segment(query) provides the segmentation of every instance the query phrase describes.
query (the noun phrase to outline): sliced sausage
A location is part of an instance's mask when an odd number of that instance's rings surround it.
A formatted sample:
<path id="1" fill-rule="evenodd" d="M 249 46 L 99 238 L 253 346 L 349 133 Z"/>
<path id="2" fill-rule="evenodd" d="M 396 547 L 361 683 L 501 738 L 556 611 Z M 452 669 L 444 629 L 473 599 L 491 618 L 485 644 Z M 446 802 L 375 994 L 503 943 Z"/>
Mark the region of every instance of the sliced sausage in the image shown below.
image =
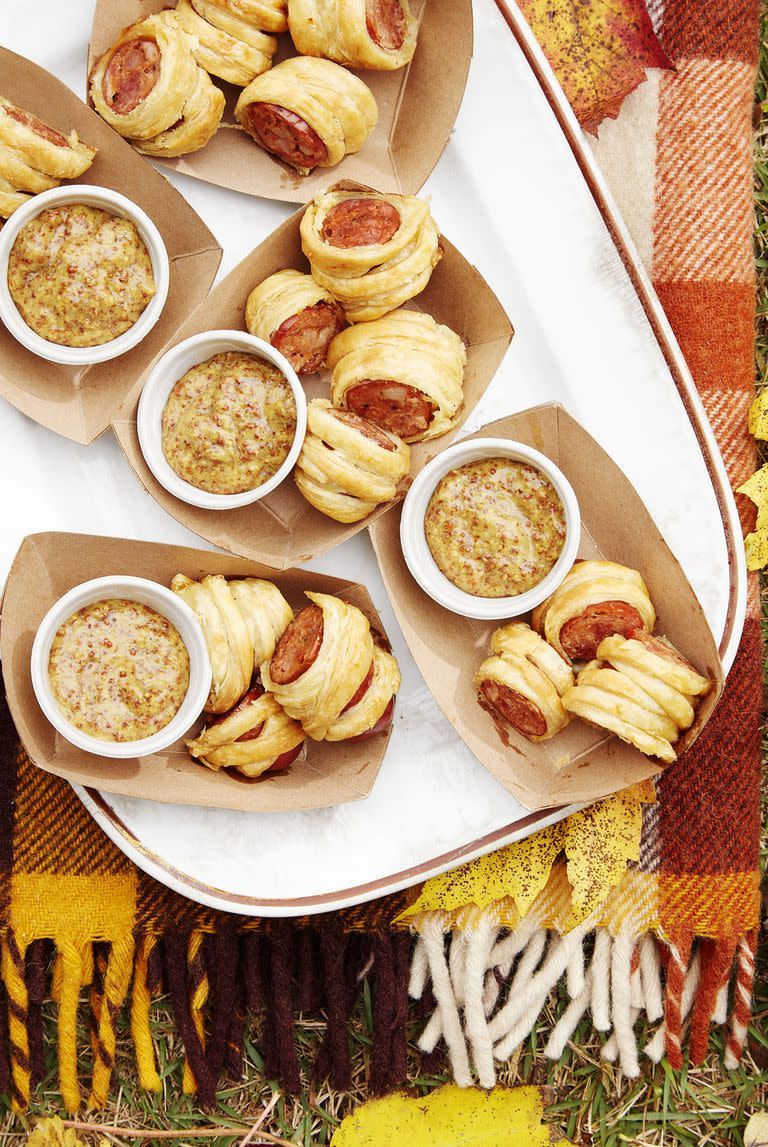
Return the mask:
<path id="1" fill-rule="evenodd" d="M 348 739 L 349 742 L 355 743 L 367 740 L 380 733 L 386 732 L 392 723 L 395 701 L 394 695 L 381 716 L 372 728 Z"/>
<path id="2" fill-rule="evenodd" d="M 110 59 L 103 76 L 102 89 L 105 101 L 116 114 L 123 115 L 130 113 L 149 96 L 158 81 L 161 67 L 161 53 L 156 41 L 146 37 L 138 37 L 119 45 Z"/>
<path id="3" fill-rule="evenodd" d="M 634 630 L 629 634 L 630 638 L 641 643 L 652 652 L 698 675 L 698 670 L 669 643 L 664 639 L 652 636 L 640 628 Z"/>
<path id="4" fill-rule="evenodd" d="M 499 682 L 492 680 L 486 680 L 481 685 L 482 702 L 491 708 L 511 726 L 526 737 L 544 736 L 547 731 L 546 721 L 539 707 L 533 702 L 518 692 Z"/>
<path id="5" fill-rule="evenodd" d="M 252 103 L 244 111 L 244 126 L 262 147 L 295 168 L 302 170 L 312 170 L 327 159 L 327 148 L 313 128 L 295 113 L 280 105 L 265 103 Z"/>
<path id="6" fill-rule="evenodd" d="M 344 713 L 360 702 L 370 686 L 373 678 L 374 668 L 373 660 L 367 673 L 360 685 L 348 703 L 344 707 L 341 712 Z"/>
<path id="7" fill-rule="evenodd" d="M 387 243 L 399 229 L 401 220 L 399 212 L 395 206 L 385 199 L 367 198 L 343 199 L 330 209 L 324 218 L 321 230 L 322 240 L 332 246 L 343 249 Z"/>
<path id="8" fill-rule="evenodd" d="M 379 379 L 375 380 L 364 380 L 347 390 L 345 396 L 346 405 L 354 412 L 404 439 L 413 438 L 425 433 L 430 425 L 438 405 L 418 389 L 407 384 Z"/>
<path id="9" fill-rule="evenodd" d="M 338 303 L 321 300 L 286 319 L 273 333 L 270 340 L 273 346 L 285 356 L 299 375 L 316 373 L 324 364 L 329 344 L 345 325 L 344 312 Z"/>
<path id="10" fill-rule="evenodd" d="M 371 39 L 382 48 L 395 51 L 401 48 L 406 34 L 406 18 L 400 0 L 366 0 L 366 26 Z"/>
<path id="11" fill-rule="evenodd" d="M 591 605 L 562 625 L 559 636 L 560 644 L 567 655 L 573 660 L 590 660 L 595 659 L 597 648 L 603 639 L 617 634 L 626 638 L 636 629 L 642 629 L 642 617 L 636 609 L 623 601 L 615 600 Z"/>
<path id="12" fill-rule="evenodd" d="M 391 452 L 397 450 L 397 444 L 374 423 L 349 410 L 335 409 L 333 412 L 337 419 L 354 429 L 383 448 Z"/>
<path id="13" fill-rule="evenodd" d="M 300 611 L 286 628 L 276 647 L 270 666 L 270 675 L 275 684 L 286 685 L 295 681 L 310 668 L 318 656 L 323 640 L 324 622 L 322 608 L 313 603 Z"/>
<path id="14" fill-rule="evenodd" d="M 39 137 L 56 146 L 68 146 L 68 141 L 64 136 L 33 114 L 13 105 L 7 105 L 3 108 L 6 114 L 17 122 L 27 127 Z"/>

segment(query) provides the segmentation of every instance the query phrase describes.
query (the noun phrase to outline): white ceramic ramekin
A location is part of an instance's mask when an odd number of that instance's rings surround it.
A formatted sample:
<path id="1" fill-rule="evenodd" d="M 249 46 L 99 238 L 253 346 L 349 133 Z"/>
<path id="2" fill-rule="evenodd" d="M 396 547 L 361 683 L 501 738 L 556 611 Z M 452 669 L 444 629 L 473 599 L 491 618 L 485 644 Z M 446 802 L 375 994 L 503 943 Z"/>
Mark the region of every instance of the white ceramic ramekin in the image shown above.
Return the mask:
<path id="1" fill-rule="evenodd" d="M 156 363 L 142 389 L 137 412 L 137 429 L 140 446 L 148 466 L 159 483 L 170 493 L 184 502 L 204 509 L 225 510 L 241 507 L 254 503 L 273 491 L 289 474 L 296 462 L 306 434 L 307 412 L 306 395 L 297 375 L 285 357 L 268 343 L 247 333 L 233 330 L 212 330 L 188 338 L 170 349 Z M 230 351 L 238 351 L 252 354 L 265 360 L 280 370 L 291 387 L 296 406 L 296 428 L 293 444 L 283 464 L 268 481 L 251 490 L 230 494 L 218 494 L 203 490 L 185 481 L 169 465 L 162 448 L 162 415 L 171 391 L 177 382 L 188 370 L 215 355 Z"/>
<path id="2" fill-rule="evenodd" d="M 33 645 L 31 660 L 31 678 L 36 698 L 46 717 L 59 733 L 79 749 L 101 756 L 122 759 L 144 756 L 168 748 L 188 732 L 203 710 L 211 686 L 211 666 L 203 634 L 192 610 L 172 591 L 150 580 L 128 576 L 110 576 L 91 580 L 73 588 L 53 605 L 39 625 Z M 104 741 L 84 733 L 68 722 L 54 697 L 49 680 L 49 665 L 51 645 L 60 626 L 77 611 L 95 602 L 114 598 L 131 600 L 150 607 L 168 619 L 177 629 L 188 651 L 190 666 L 189 686 L 181 706 L 167 726 L 148 737 L 124 742 Z"/>
<path id="3" fill-rule="evenodd" d="M 500 438 L 477 438 L 453 445 L 432 459 L 416 477 L 403 503 L 400 532 L 403 555 L 412 575 L 422 589 L 440 605 L 462 616 L 482 620 L 495 620 L 517 617 L 529 611 L 548 597 L 562 581 L 576 559 L 581 529 L 579 506 L 573 488 L 560 470 L 548 457 L 524 444 Z M 456 586 L 442 573 L 433 558 L 425 536 L 424 521 L 429 502 L 439 482 L 448 472 L 471 462 L 493 457 L 503 457 L 521 461 L 537 468 L 549 479 L 561 499 L 565 512 L 566 538 L 559 558 L 549 573 L 538 585 L 519 595 L 499 598 L 484 598 L 467 593 Z"/>
<path id="4" fill-rule="evenodd" d="M 85 366 L 110 360 L 122 355 L 143 340 L 159 319 L 167 299 L 170 272 L 168 254 L 159 230 L 143 210 L 125 196 L 105 187 L 69 184 L 39 194 L 14 212 L 0 232 L 0 319 L 15 339 L 38 356 L 52 362 L 74 366 Z M 133 222 L 146 246 L 151 261 L 155 287 L 155 294 L 134 325 L 115 339 L 97 346 L 80 348 L 63 346 L 44 339 L 27 325 L 14 303 L 8 287 L 8 260 L 17 235 L 23 226 L 47 208 L 70 204 L 82 204 L 103 210 Z"/>

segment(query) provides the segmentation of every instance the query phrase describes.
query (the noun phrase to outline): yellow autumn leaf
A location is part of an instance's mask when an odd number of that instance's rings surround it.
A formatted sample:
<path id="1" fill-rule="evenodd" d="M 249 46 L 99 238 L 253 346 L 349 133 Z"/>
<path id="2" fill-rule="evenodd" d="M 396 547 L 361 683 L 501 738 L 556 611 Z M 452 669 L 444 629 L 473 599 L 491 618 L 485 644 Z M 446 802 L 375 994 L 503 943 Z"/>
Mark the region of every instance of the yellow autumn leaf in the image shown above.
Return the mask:
<path id="1" fill-rule="evenodd" d="M 59 1117 L 41 1119 L 36 1125 L 27 1142 L 27 1147 L 86 1147 L 84 1141 L 78 1137 L 74 1130 L 65 1126 Z M 102 1137 L 99 1142 L 101 1147 L 108 1147 L 108 1141 Z"/>
<path id="2" fill-rule="evenodd" d="M 540 1089 L 535 1087 L 496 1088 L 490 1092 L 447 1085 L 422 1098 L 399 1092 L 363 1104 L 345 1118 L 332 1137 L 331 1147 L 411 1147 L 544 1147 L 575 1147 L 565 1138 L 553 1139 L 550 1127 L 542 1123 L 544 1103 Z"/>
<path id="3" fill-rule="evenodd" d="M 768 387 L 755 397 L 751 405 L 748 416 L 748 429 L 753 436 L 761 440 L 768 440 Z"/>
<path id="4" fill-rule="evenodd" d="M 402 924 L 425 912 L 456 913 L 471 906 L 483 909 L 502 900 L 512 901 L 520 918 L 524 916 L 547 883 L 555 860 L 564 850 L 568 863 L 568 877 L 573 890 L 571 927 L 601 904 L 611 889 L 621 881 L 629 861 L 638 859 L 642 824 L 642 804 L 655 801 L 653 783 L 648 781 L 636 785 L 531 836 L 427 881 L 416 901 L 402 912 L 392 923 Z"/>
<path id="5" fill-rule="evenodd" d="M 629 862 L 639 861 L 643 804 L 655 802 L 655 791 L 651 781 L 646 781 L 611 796 L 570 816 L 565 822 L 566 830 L 565 848 L 567 859 L 567 876 L 572 888 L 572 912 L 568 927 L 575 927 L 598 905 L 604 901 L 612 889 L 622 880 Z"/>
<path id="6" fill-rule="evenodd" d="M 532 0 L 519 0 L 521 10 L 554 70 L 581 125 L 594 134 L 604 118 L 616 118 L 625 97 L 646 79 L 646 67 L 671 68 L 671 63 L 657 37 L 644 0 Z"/>
<path id="7" fill-rule="evenodd" d="M 744 539 L 748 570 L 758 570 L 768 564 L 768 464 L 766 464 L 738 488 L 737 492 L 747 496 L 757 507 L 756 528 Z"/>
<path id="8" fill-rule="evenodd" d="M 748 1121 L 744 1133 L 744 1147 L 768 1147 L 768 1113 L 764 1112 L 753 1114 Z"/>

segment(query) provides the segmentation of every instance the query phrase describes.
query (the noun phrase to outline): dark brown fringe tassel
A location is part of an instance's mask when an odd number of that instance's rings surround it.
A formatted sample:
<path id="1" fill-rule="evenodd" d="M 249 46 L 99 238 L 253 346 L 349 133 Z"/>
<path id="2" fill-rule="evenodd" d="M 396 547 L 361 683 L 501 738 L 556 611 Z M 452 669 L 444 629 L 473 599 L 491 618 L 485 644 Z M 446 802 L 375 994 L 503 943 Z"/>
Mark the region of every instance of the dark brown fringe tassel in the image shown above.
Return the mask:
<path id="1" fill-rule="evenodd" d="M 27 1025 L 30 1055 L 32 1085 L 36 1086 L 44 1078 L 46 1066 L 43 1030 L 42 1007 L 46 993 L 47 971 L 52 946 L 49 940 L 36 940 L 29 945 L 26 955 L 26 980 L 29 1000 Z"/>
<path id="2" fill-rule="evenodd" d="M 4 983 L 0 980 L 0 1094 L 8 1096 L 10 1088 L 10 1046 L 8 1026 L 8 1000 Z"/>
<path id="3" fill-rule="evenodd" d="M 191 1012 L 191 1000 L 196 986 L 187 979 L 187 952 L 190 933 L 171 929 L 164 939 L 164 968 L 166 984 L 173 1003 L 176 1023 L 181 1036 L 185 1052 L 196 1083 L 198 1097 L 203 1108 L 215 1106 L 217 1081 L 210 1071 L 202 1043 L 195 1028 Z"/>
<path id="4" fill-rule="evenodd" d="M 264 937 L 255 931 L 246 931 L 243 940 L 243 946 L 245 994 L 246 1007 L 249 1012 L 256 1013 L 264 1007 L 266 1002 L 266 941 Z"/>
<path id="5" fill-rule="evenodd" d="M 290 1094 L 298 1094 L 301 1089 L 300 1070 L 294 1042 L 294 1021 L 291 996 L 294 965 L 294 951 L 291 926 L 281 921 L 270 928 L 270 995 L 267 1002 L 264 1026 L 264 1048 L 265 1072 L 269 1078 L 279 1080 L 284 1089 Z"/>
<path id="6" fill-rule="evenodd" d="M 221 1075 L 226 1057 L 237 993 L 239 946 L 237 931 L 238 920 L 226 916 L 213 936 L 209 964 L 209 976 L 211 983 L 210 1014 L 212 1018 L 211 1033 L 207 1049 L 207 1057 L 210 1071 L 216 1079 Z"/>

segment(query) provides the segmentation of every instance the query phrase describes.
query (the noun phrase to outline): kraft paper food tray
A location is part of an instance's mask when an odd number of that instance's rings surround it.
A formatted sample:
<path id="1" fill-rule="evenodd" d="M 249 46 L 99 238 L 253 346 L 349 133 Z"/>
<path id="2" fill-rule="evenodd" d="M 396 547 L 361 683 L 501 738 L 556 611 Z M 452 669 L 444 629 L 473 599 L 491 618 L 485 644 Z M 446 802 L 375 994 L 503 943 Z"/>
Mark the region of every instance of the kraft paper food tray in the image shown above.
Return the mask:
<path id="1" fill-rule="evenodd" d="M 158 227 L 167 248 L 170 262 L 170 285 L 167 302 L 155 327 L 135 348 L 116 359 L 83 368 L 48 363 L 20 345 L 0 323 L 0 394 L 30 418 L 83 445 L 91 442 L 107 428 L 135 380 L 187 315 L 206 297 L 222 256 L 215 238 L 179 193 L 57 78 L 25 58 L 0 47 L 0 85 L 3 96 L 34 113 L 67 136 L 73 127 L 86 143 L 99 149 L 92 166 L 85 174 L 72 182 L 102 185 L 122 193 L 142 207 Z"/>
<path id="2" fill-rule="evenodd" d="M 159 801 L 265 812 L 291 811 L 330 806 L 363 798 L 369 793 L 385 754 L 389 733 L 358 743 L 339 744 L 308 742 L 300 757 L 286 770 L 254 781 L 211 770 L 194 762 L 181 740 L 166 751 L 138 759 L 114 760 L 81 752 L 59 735 L 47 721 L 35 699 L 30 676 L 30 655 L 37 627 L 50 606 L 72 587 L 90 579 L 111 574 L 128 574 L 148 578 L 167 586 L 178 571 L 196 579 L 207 573 L 264 577 L 276 582 L 295 609 L 306 603 L 304 588 L 338 595 L 358 606 L 376 627 L 383 628 L 365 587 L 345 580 L 304 571 L 281 573 L 229 556 L 182 547 L 67 533 L 42 533 L 26 537 L 16 555 L 4 590 L 0 634 L 2 668 L 9 707 L 25 749 L 36 766 L 80 785 Z"/>
<path id="3" fill-rule="evenodd" d="M 500 783 L 529 809 L 596 800 L 660 772 L 663 765 L 611 735 L 575 720 L 550 741 L 534 744 L 512 730 L 499 731 L 477 701 L 472 676 L 490 652 L 490 634 L 503 623 L 467 620 L 440 607 L 418 587 L 404 563 L 399 539 L 400 513 L 399 507 L 373 525 L 371 534 L 383 578 L 405 638 L 428 686 L 445 714 L 472 752 Z M 596 441 L 558 404 L 546 404 L 488 424 L 473 437 L 503 437 L 529 444 L 555 461 L 575 488 L 582 516 L 581 558 L 603 557 L 640 570 L 658 615 L 655 633 L 667 636 L 696 667 L 715 682 L 712 690 L 700 705 L 694 725 L 676 745 L 678 755 L 692 744 L 712 714 L 723 687 L 723 675 L 717 647 L 703 611 L 687 579 L 633 486 Z"/>
<path id="4" fill-rule="evenodd" d="M 136 407 L 145 378 L 140 379 L 113 427 L 130 463 L 146 489 L 168 513 L 202 537 L 224 549 L 281 568 L 303 563 L 358 532 L 392 506 L 388 502 L 360 523 L 339 524 L 315 509 L 300 494 L 291 475 L 268 497 L 244 508 L 227 511 L 210 511 L 191 506 L 168 493 L 153 476 L 142 455 L 136 429 Z M 484 393 L 509 346 L 513 331 L 503 308 L 480 274 L 444 236 L 441 240 L 444 253 L 425 290 L 411 304 L 457 331 L 468 346 L 461 425 Z M 284 268 L 310 269 L 301 251 L 299 224 L 305 208 L 301 208 L 254 250 L 221 283 L 173 335 L 169 347 L 200 331 L 220 328 L 244 330 L 245 302 L 251 290 L 272 273 Z M 411 447 L 411 475 L 415 474 L 434 454 L 450 442 L 456 431 Z M 330 397 L 329 371 L 302 379 L 309 397 Z M 340 187 L 357 188 L 361 185 L 342 181 Z"/>
<path id="5" fill-rule="evenodd" d="M 355 73 L 372 89 L 379 111 L 378 124 L 357 154 L 347 156 L 335 167 L 320 168 L 303 177 L 261 149 L 237 123 L 232 112 L 241 89 L 212 77 L 228 98 L 222 125 L 212 140 L 200 150 L 177 159 L 159 161 L 183 173 L 217 185 L 263 198 L 302 203 L 341 178 L 351 178 L 389 190 L 413 195 L 424 184 L 445 147 L 457 117 L 466 85 L 472 53 L 473 32 L 471 0 L 411 0 L 411 7 L 420 24 L 418 44 L 413 61 L 405 68 L 390 72 L 360 70 Z M 161 9 L 175 6 L 160 0 L 97 0 L 88 59 L 88 74 L 124 28 Z M 275 62 L 296 54 L 289 33 L 282 34 Z"/>

